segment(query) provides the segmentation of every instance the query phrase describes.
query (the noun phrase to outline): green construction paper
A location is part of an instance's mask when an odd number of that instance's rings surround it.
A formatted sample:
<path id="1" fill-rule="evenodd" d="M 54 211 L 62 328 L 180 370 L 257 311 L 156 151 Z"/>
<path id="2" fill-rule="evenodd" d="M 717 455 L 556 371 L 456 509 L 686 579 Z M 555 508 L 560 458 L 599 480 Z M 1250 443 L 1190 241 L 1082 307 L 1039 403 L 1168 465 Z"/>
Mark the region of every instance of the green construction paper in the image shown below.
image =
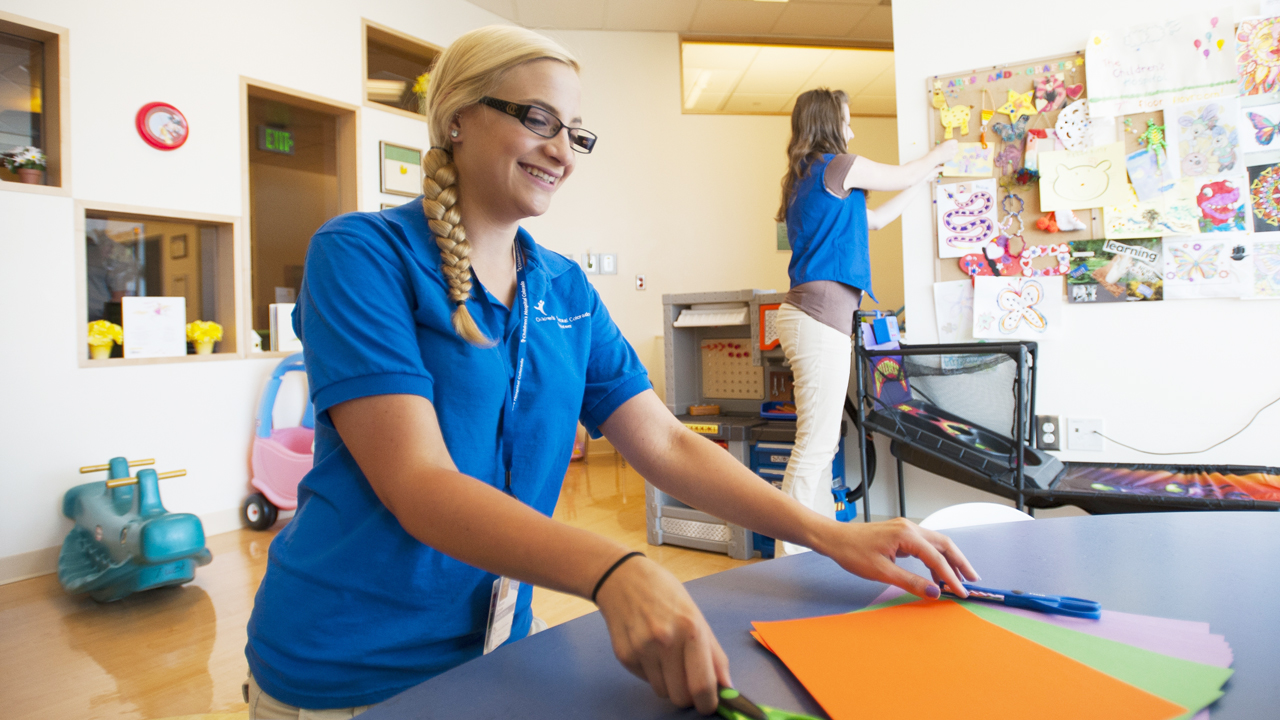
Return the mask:
<path id="1" fill-rule="evenodd" d="M 1189 709 L 1178 720 L 1188 719 L 1223 695 L 1221 687 L 1235 671 L 1171 657 L 1119 642 L 1008 613 L 984 603 L 955 600 L 963 607 L 981 618 L 1136 687 Z M 921 600 L 913 595 L 904 594 L 890 600 L 855 612 L 872 611 Z"/>

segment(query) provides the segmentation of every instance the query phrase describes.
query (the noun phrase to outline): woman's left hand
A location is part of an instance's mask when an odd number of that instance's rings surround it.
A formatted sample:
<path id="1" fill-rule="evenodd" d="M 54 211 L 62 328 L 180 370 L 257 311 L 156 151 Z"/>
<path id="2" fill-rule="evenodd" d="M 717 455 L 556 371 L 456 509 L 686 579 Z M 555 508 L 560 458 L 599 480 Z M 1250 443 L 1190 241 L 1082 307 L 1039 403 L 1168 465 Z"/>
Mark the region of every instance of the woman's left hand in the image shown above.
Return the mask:
<path id="1" fill-rule="evenodd" d="M 826 526 L 817 550 L 831 558 L 846 570 L 867 579 L 892 584 L 920 597 L 938 598 L 940 594 L 939 584 L 945 584 L 951 592 L 963 597 L 968 594 L 961 584 L 962 580 L 978 580 L 979 576 L 953 541 L 945 535 L 922 528 L 909 520 L 898 518 L 886 522 L 868 523 L 833 523 Z M 918 557 L 931 571 L 933 582 L 895 565 L 895 557 Z"/>

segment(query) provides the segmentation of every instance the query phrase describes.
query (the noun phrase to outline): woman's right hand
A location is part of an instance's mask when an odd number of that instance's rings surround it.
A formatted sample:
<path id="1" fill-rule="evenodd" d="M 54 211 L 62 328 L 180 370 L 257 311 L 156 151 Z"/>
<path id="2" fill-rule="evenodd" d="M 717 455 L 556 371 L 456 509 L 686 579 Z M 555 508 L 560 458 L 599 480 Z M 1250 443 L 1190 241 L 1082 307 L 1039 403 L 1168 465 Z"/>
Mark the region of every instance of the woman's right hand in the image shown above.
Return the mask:
<path id="1" fill-rule="evenodd" d="M 934 165 L 940 165 L 953 159 L 958 151 L 958 141 L 954 139 L 949 139 L 938 145 L 931 151 L 931 159 Z"/>
<path id="2" fill-rule="evenodd" d="M 718 686 L 731 687 L 727 658 L 700 611 L 679 581 L 656 563 L 644 557 L 637 557 L 622 564 L 605 582 L 597 594 L 597 604 L 608 628 L 615 655 L 630 672 L 649 683 L 658 696 L 668 698 L 679 707 L 693 706 L 705 716 L 714 713 L 718 704 Z"/>

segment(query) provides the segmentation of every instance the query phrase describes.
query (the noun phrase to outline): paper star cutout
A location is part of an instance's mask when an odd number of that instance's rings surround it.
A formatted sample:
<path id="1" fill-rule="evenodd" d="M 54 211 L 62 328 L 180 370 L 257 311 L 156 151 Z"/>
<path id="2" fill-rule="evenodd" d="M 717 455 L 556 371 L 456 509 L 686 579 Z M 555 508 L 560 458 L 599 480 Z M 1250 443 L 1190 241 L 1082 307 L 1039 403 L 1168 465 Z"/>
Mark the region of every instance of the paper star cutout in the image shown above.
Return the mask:
<path id="1" fill-rule="evenodd" d="M 1009 89 L 1007 102 L 996 111 L 1008 115 L 1012 122 L 1016 122 L 1020 117 L 1038 114 L 1033 101 L 1034 90 L 1021 94 Z"/>

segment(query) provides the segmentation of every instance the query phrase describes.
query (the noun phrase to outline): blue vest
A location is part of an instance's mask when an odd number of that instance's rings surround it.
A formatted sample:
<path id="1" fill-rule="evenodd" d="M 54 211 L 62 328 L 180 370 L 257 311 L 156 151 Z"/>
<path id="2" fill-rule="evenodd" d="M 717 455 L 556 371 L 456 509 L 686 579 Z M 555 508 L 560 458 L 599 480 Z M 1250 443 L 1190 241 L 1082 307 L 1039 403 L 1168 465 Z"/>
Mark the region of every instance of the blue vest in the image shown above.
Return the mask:
<path id="1" fill-rule="evenodd" d="M 824 171 L 835 155 L 823 154 L 822 159 L 811 164 L 803 177 L 796 183 L 792 201 L 786 212 L 786 224 L 792 255 L 788 270 L 791 287 L 814 281 L 836 281 L 865 291 L 872 296 L 866 200 L 863 190 L 854 190 L 844 199 L 838 198 L 825 188 Z"/>

